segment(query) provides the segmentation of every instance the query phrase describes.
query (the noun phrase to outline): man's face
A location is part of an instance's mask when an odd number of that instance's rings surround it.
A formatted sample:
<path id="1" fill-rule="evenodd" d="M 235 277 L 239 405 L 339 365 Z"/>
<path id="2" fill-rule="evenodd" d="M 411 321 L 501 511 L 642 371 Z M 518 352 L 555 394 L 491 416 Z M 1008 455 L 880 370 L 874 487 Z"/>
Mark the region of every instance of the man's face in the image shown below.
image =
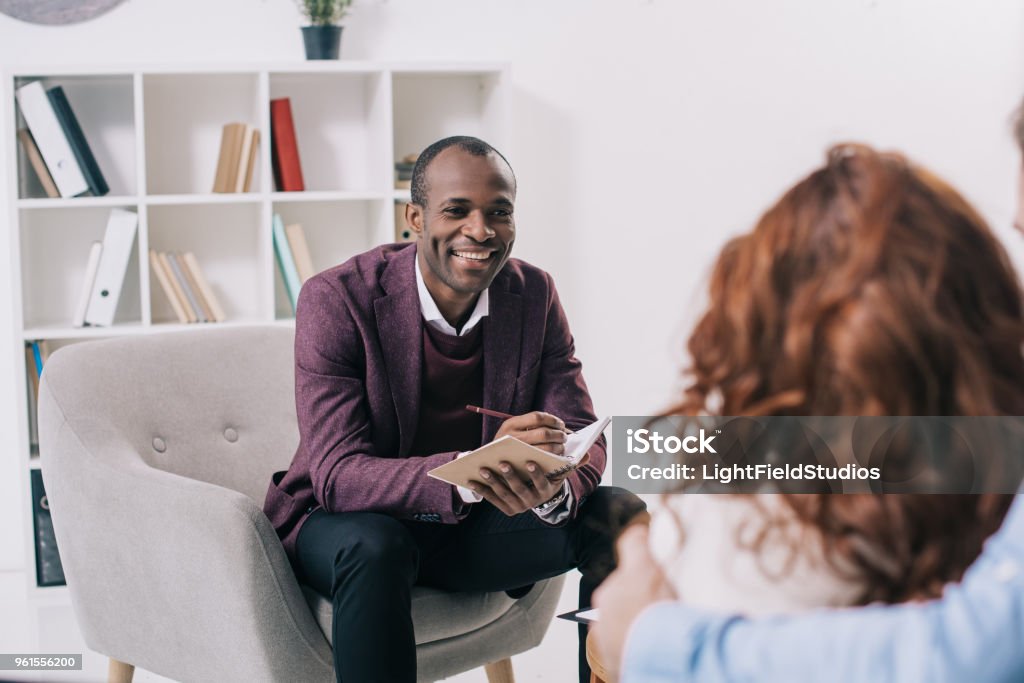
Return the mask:
<path id="1" fill-rule="evenodd" d="M 508 259 L 515 239 L 514 207 L 515 183 L 509 166 L 497 155 L 476 156 L 456 147 L 449 147 L 435 157 L 426 170 L 426 207 L 410 204 L 407 216 L 413 230 L 418 234 L 421 265 L 426 283 L 450 291 L 440 293 L 455 296 L 479 293 L 487 288 Z"/>

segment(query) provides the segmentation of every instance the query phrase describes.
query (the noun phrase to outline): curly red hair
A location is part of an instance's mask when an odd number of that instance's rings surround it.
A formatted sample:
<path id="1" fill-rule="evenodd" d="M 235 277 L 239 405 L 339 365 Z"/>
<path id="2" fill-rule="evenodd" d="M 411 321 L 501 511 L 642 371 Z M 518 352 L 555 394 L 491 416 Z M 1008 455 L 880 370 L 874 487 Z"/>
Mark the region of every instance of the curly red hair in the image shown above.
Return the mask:
<path id="1" fill-rule="evenodd" d="M 896 153 L 882 153 L 864 145 L 844 144 L 829 149 L 825 165 L 788 190 L 751 231 L 725 244 L 711 277 L 709 305 L 689 339 L 690 365 L 684 397 L 667 414 L 777 415 L 1024 415 L 1024 323 L 1021 287 L 1005 251 L 977 212 L 947 183 Z M 861 602 L 894 601 L 937 596 L 945 583 L 959 579 L 1003 517 L 1013 497 L 1000 495 L 788 495 L 784 499 L 800 521 L 817 528 L 835 567 L 854 568 L 867 586 Z"/>

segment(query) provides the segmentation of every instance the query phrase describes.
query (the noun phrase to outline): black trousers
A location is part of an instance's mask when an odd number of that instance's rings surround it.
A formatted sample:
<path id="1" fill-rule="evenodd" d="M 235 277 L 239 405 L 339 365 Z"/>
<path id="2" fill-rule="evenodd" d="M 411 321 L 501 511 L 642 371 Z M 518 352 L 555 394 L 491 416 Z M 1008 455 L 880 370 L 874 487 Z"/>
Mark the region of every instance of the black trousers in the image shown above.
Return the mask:
<path id="1" fill-rule="evenodd" d="M 547 526 L 530 511 L 510 518 L 486 502 L 475 504 L 470 515 L 456 526 L 399 519 L 371 512 L 335 513 L 316 510 L 304 524 L 296 543 L 299 579 L 332 600 L 334 659 L 337 681 L 347 683 L 415 683 L 416 657 L 411 608 L 411 590 L 414 584 L 452 591 L 508 591 L 515 596 L 535 582 L 578 568 L 581 572 L 579 607 L 590 607 L 593 591 L 614 568 L 614 539 L 623 526 L 646 506 L 634 494 L 619 488 L 600 487 L 584 500 L 575 519 L 560 527 Z M 579 626 L 580 681 L 590 680 L 585 657 L 585 627 Z"/>

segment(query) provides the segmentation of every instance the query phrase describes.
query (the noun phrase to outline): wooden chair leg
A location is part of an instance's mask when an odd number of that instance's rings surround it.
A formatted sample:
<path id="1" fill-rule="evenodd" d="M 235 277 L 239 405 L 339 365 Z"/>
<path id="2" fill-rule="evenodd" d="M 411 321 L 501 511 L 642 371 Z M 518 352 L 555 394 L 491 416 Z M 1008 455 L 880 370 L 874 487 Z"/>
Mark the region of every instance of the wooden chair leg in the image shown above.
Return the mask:
<path id="1" fill-rule="evenodd" d="M 510 657 L 505 659 L 484 665 L 488 683 L 515 683 L 515 679 Z"/>
<path id="2" fill-rule="evenodd" d="M 110 658 L 108 668 L 108 683 L 132 683 L 135 666 Z"/>

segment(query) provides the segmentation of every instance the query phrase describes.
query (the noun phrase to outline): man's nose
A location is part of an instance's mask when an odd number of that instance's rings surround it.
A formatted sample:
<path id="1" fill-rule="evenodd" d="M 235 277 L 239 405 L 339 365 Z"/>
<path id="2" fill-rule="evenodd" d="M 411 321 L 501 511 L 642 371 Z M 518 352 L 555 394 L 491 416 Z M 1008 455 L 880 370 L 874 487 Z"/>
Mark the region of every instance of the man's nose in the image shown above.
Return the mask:
<path id="1" fill-rule="evenodd" d="M 468 214 L 466 224 L 464 230 L 465 234 L 480 242 L 484 241 L 495 235 L 495 231 L 488 225 L 483 211 L 472 211 Z"/>

